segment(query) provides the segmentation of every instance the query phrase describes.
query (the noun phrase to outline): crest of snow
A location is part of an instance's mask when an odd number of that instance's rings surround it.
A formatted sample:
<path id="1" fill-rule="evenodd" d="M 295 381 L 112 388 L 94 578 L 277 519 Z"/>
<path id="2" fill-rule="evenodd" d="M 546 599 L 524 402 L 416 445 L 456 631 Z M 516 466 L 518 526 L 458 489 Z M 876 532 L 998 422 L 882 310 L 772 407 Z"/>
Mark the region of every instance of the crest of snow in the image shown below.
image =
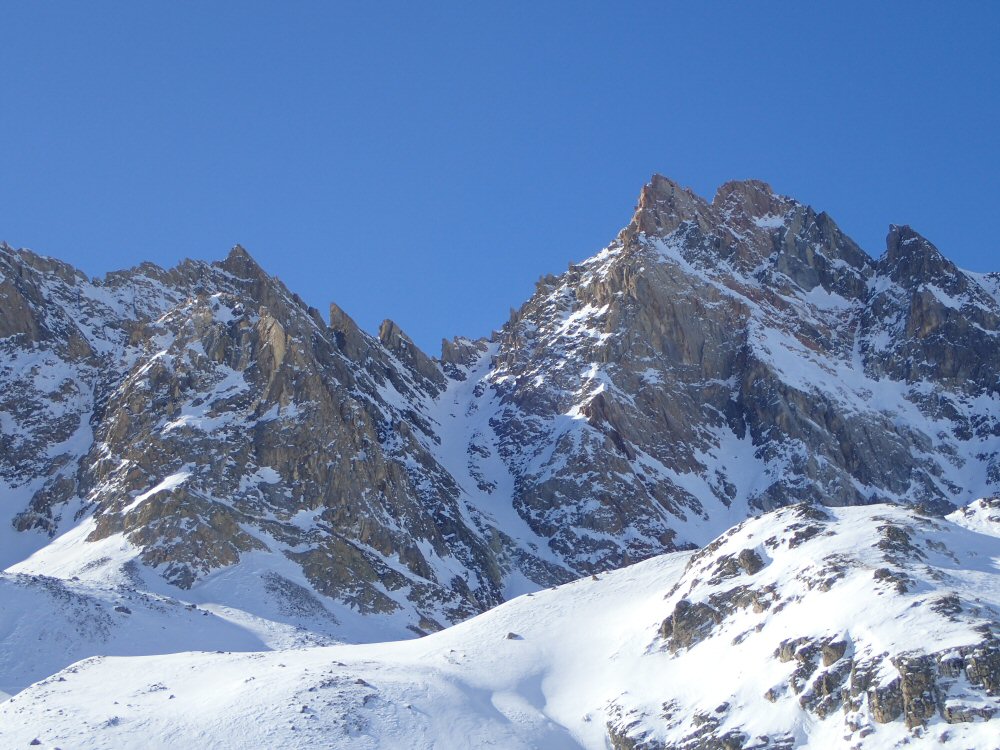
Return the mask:
<path id="1" fill-rule="evenodd" d="M 121 534 L 115 534 L 97 541 L 89 541 L 90 536 L 96 528 L 94 517 L 86 517 L 30 556 L 7 568 L 5 572 L 31 574 L 54 577 L 69 580 L 75 577 L 105 586 L 118 586 L 125 582 L 120 574 L 122 567 L 135 558 L 140 552 Z"/>
<path id="2" fill-rule="evenodd" d="M 967 271 L 962 271 L 966 276 L 975 282 L 995 300 L 998 305 L 1000 305 L 1000 273 L 995 272 L 991 273 L 979 273 Z"/>
<path id="3" fill-rule="evenodd" d="M 600 332 L 594 325 L 595 320 L 607 313 L 609 305 L 598 307 L 588 303 L 579 309 L 565 315 L 554 333 L 559 336 L 585 336 L 602 340 L 606 339 L 610 334 Z"/>
<path id="4" fill-rule="evenodd" d="M 939 287 L 933 284 L 925 284 L 924 287 L 931 291 L 938 300 L 944 305 L 953 309 L 960 310 L 969 301 L 966 299 L 962 299 L 949 294 Z"/>
<path id="5" fill-rule="evenodd" d="M 238 414 L 231 411 L 225 411 L 215 416 L 211 415 L 214 403 L 221 399 L 230 397 L 248 388 L 244 374 L 225 365 L 219 365 L 215 369 L 217 380 L 208 391 L 197 393 L 197 398 L 184 404 L 178 417 L 165 423 L 162 432 L 167 433 L 179 428 L 188 427 L 206 432 L 210 432 L 233 423 L 241 418 Z"/>
<path id="6" fill-rule="evenodd" d="M 994 536 L 1000 537 L 1000 499 L 994 498 L 983 498 L 957 510 L 948 516 L 949 521 L 974 531 Z M 996 566 L 1000 569 L 1000 556 L 995 559 Z"/>
<path id="7" fill-rule="evenodd" d="M 160 492 L 171 490 L 181 485 L 191 476 L 191 472 L 187 471 L 182 471 L 168 476 L 155 486 L 149 490 L 139 495 L 130 503 L 122 509 L 122 513 L 127 513 L 141 505 L 144 501 Z"/>
<path id="8" fill-rule="evenodd" d="M 784 226 L 785 222 L 785 216 L 769 215 L 754 218 L 754 224 L 758 227 L 768 229 L 778 228 Z"/>
<path id="9" fill-rule="evenodd" d="M 242 475 L 240 478 L 240 491 L 242 492 L 252 487 L 262 484 L 279 484 L 282 480 L 280 474 L 273 468 L 269 466 L 265 466 L 257 469 L 252 473 Z"/>
<path id="10" fill-rule="evenodd" d="M 804 301 L 816 307 L 831 311 L 845 311 L 851 309 L 852 303 L 840 295 L 827 290 L 819 284 L 811 290 L 800 295 Z"/>

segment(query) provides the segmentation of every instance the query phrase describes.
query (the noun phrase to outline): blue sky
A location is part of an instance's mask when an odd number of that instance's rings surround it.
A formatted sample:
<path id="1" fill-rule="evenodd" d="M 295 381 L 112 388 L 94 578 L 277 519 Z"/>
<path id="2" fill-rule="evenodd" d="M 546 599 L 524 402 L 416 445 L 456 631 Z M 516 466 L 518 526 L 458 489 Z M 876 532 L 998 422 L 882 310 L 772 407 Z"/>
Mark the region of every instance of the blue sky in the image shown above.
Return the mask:
<path id="1" fill-rule="evenodd" d="M 1000 199 L 1000 3 L 644 3 L 11 2 L 0 5 L 3 60 L 0 76 L 0 239 L 73 262 L 92 275 L 149 260 L 168 266 L 185 257 L 220 259 L 236 241 L 321 311 L 334 299 L 369 331 L 389 316 L 434 354 L 441 336 L 486 334 L 532 293 L 535 278 L 595 253 L 628 221 L 639 189 L 653 172 L 662 172 L 708 196 L 726 179 L 755 177 L 830 214 L 873 255 L 881 255 L 888 223 L 910 223 L 966 269 L 1000 270 L 996 224 Z"/>

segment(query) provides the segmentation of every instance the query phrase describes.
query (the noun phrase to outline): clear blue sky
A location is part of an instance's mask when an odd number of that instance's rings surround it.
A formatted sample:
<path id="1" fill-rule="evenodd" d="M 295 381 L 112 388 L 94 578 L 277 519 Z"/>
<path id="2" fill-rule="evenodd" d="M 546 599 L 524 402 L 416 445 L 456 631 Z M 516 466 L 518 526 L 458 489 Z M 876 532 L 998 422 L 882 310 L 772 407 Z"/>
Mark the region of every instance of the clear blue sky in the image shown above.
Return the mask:
<path id="1" fill-rule="evenodd" d="M 708 196 L 726 179 L 755 177 L 830 214 L 872 254 L 881 255 L 888 223 L 911 223 L 966 269 L 998 271 L 1000 180 L 1000 2 L 648 3 L 12 2 L 0 4 L 0 239 L 70 261 L 93 275 L 148 259 L 169 266 L 184 257 L 218 259 L 239 241 L 265 266 L 322 311 L 334 299 L 370 331 L 389 316 L 434 354 L 441 336 L 487 334 L 532 292 L 535 278 L 595 253 L 627 222 L 640 187 L 653 172 L 662 172 Z"/>

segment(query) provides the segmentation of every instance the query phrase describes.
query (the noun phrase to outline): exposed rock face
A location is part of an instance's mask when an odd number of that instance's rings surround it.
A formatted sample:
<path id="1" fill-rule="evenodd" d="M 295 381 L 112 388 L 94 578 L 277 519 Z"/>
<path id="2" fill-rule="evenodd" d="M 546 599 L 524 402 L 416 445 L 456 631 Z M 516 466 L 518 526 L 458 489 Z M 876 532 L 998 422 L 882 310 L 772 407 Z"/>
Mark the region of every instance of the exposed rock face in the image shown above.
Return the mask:
<path id="1" fill-rule="evenodd" d="M 942 513 L 973 494 L 990 494 L 1000 479 L 997 363 L 1000 308 L 989 278 L 962 273 L 908 227 L 892 227 L 885 256 L 876 262 L 840 231 L 832 219 L 752 181 L 725 184 L 711 203 L 659 175 L 643 189 L 634 220 L 605 251 L 558 277 L 543 278 L 536 294 L 497 335 L 487 380 L 503 404 L 492 420 L 501 454 L 516 477 L 516 508 L 580 572 L 625 563 L 662 549 L 705 543 L 731 520 L 796 501 L 843 505 L 884 501 L 920 503 Z"/>
<path id="2" fill-rule="evenodd" d="M 7 299 L 4 303 L 3 457 L 0 463 L 7 517 L 28 536 L 65 530 L 89 515 L 86 540 L 95 544 L 121 537 L 148 566 L 179 587 L 189 588 L 209 572 L 237 564 L 249 554 L 265 555 L 272 570 L 294 561 L 310 589 L 366 614 L 399 614 L 415 630 L 435 629 L 502 602 L 504 579 L 518 568 L 509 541 L 483 517 L 460 505 L 457 484 L 426 448 L 437 440 L 427 405 L 444 389 L 444 373 L 394 325 L 383 326 L 384 344 L 360 331 L 346 315 L 332 314 L 330 326 L 238 248 L 218 265 L 188 262 L 168 272 L 148 266 L 92 282 L 63 264 L 5 248 L 0 254 Z M 516 556 L 542 585 L 567 578 L 569 574 L 518 549 Z"/>
<path id="3" fill-rule="evenodd" d="M 699 546 L 753 513 L 798 502 L 836 506 L 886 501 L 919 504 L 933 514 L 1000 489 L 1000 281 L 960 271 L 909 227 L 892 227 L 885 256 L 873 261 L 831 219 L 753 180 L 724 184 L 711 202 L 658 175 L 642 190 L 634 218 L 606 250 L 560 275 L 540 279 L 535 293 L 490 340 L 445 341 L 440 361 L 427 356 L 390 320 L 372 337 L 333 304 L 328 321 L 261 269 L 241 247 L 216 264 L 187 261 L 168 271 L 146 264 L 92 281 L 64 263 L 0 247 L 0 476 L 4 515 L 36 547 L 82 523 L 90 543 L 110 545 L 121 539 L 140 561 L 179 587 L 193 587 L 216 571 L 254 560 L 291 586 L 428 631 L 483 610 L 517 592 L 624 565 L 662 552 Z M 674 623 L 677 649 L 695 642 L 707 611 L 696 607 Z M 728 560 L 718 578 L 749 574 L 764 563 L 756 551 Z M 793 545 L 822 533 L 822 520 L 802 518 Z M 887 567 L 872 578 L 907 589 L 906 575 Z"/>
<path id="4" fill-rule="evenodd" d="M 1000 391 L 1000 383 L 997 378 L 998 352 L 996 341 L 1000 320 L 994 297 L 988 288 L 961 271 L 939 253 L 936 248 L 910 228 L 892 226 L 887 240 L 888 250 L 877 266 L 882 280 L 865 313 L 864 324 L 881 336 L 866 336 L 863 347 L 877 356 L 870 357 L 870 369 L 880 376 L 910 382 L 926 380 L 946 386 L 948 390 L 973 397 L 991 395 Z M 975 431 L 965 427 L 963 434 Z"/>

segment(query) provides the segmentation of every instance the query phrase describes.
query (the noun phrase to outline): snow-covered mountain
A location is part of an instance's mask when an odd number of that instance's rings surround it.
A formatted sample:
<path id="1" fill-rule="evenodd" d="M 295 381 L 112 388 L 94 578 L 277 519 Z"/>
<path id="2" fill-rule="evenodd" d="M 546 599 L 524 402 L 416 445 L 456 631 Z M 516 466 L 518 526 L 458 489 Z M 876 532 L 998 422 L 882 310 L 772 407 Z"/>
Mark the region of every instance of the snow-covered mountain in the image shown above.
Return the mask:
<path id="1" fill-rule="evenodd" d="M 4 452 L 0 459 L 7 565 L 17 572 L 122 584 L 156 578 L 138 585 L 156 590 L 160 578 L 181 590 L 203 587 L 220 576 L 257 589 L 252 598 L 263 610 L 313 610 L 334 621 L 337 611 L 383 615 L 372 636 L 438 629 L 501 602 L 508 586 L 540 585 L 571 577 L 546 549 L 537 554 L 514 543 L 502 527 L 462 501 L 456 481 L 430 449 L 441 441 L 429 416 L 448 383 L 442 372 L 390 324 L 383 328 L 384 343 L 363 333 L 338 309 L 330 326 L 237 248 L 222 264 L 185 263 L 168 273 L 147 265 L 94 282 L 61 264 L 23 252 L 2 251 L 4 308 L 2 416 Z"/>
<path id="2" fill-rule="evenodd" d="M 60 261 L 0 245 L 0 691 L 14 693 L 81 658 L 217 650 L 254 652 L 382 641 L 432 633 L 481 613 L 526 612 L 547 596 L 542 590 L 595 574 L 600 592 L 607 572 L 661 555 L 700 548 L 750 517 L 791 505 L 814 519 L 767 516 L 770 524 L 798 523 L 857 541 L 849 515 L 822 509 L 887 503 L 916 509 L 928 525 L 977 497 L 1000 495 L 1000 275 L 964 273 L 909 227 L 891 227 L 885 253 L 876 261 L 842 233 L 830 217 L 753 181 L 727 183 L 710 202 L 656 175 L 642 190 L 634 217 L 607 248 L 561 275 L 542 278 L 532 297 L 490 339 L 444 341 L 439 359 L 424 354 L 391 320 L 370 336 L 334 304 L 326 321 L 238 246 L 218 264 L 186 261 L 169 271 L 147 264 L 92 280 Z M 650 722 L 651 705 L 623 702 L 603 719 L 619 747 L 644 747 L 647 736 L 677 747 L 689 725 Z M 692 601 L 719 593 L 677 572 Z M 803 618 L 822 617 L 822 587 L 802 603 Z M 964 567 L 972 558 L 960 535 L 954 553 Z M 677 637 L 664 631 L 654 649 L 672 650 Z M 614 575 L 639 577 L 667 561 Z M 66 645 L 39 650 L 24 645 L 39 640 Z M 511 608 L 492 609 L 527 592 Z M 794 737 L 814 736 L 788 725 Z"/>
<path id="3" fill-rule="evenodd" d="M 711 203 L 657 176 L 644 188 L 634 220 L 607 249 L 559 277 L 542 279 L 536 294 L 496 336 L 486 396 L 503 404 L 492 425 L 498 452 L 515 473 L 515 506 L 580 571 L 598 570 L 640 559 L 660 550 L 701 545 L 750 513 L 800 500 L 835 506 L 887 501 L 920 503 L 938 512 L 997 491 L 1000 480 L 1000 310 L 992 278 L 963 273 L 908 227 L 892 227 L 885 255 L 876 262 L 864 253 L 829 218 L 754 181 L 724 184 Z"/>
<path id="4" fill-rule="evenodd" d="M 171 747 L 404 748 L 734 748 L 997 748 L 1000 693 L 1000 502 L 980 501 L 943 519 L 888 505 L 827 509 L 800 503 L 742 523 L 700 551 L 668 554 L 625 568 L 519 598 L 442 632 L 424 638 L 385 644 L 315 647 L 264 653 L 187 653 L 142 657 L 94 657 L 43 680 L 0 706 L 0 738 L 8 747 L 121 748 Z"/>

